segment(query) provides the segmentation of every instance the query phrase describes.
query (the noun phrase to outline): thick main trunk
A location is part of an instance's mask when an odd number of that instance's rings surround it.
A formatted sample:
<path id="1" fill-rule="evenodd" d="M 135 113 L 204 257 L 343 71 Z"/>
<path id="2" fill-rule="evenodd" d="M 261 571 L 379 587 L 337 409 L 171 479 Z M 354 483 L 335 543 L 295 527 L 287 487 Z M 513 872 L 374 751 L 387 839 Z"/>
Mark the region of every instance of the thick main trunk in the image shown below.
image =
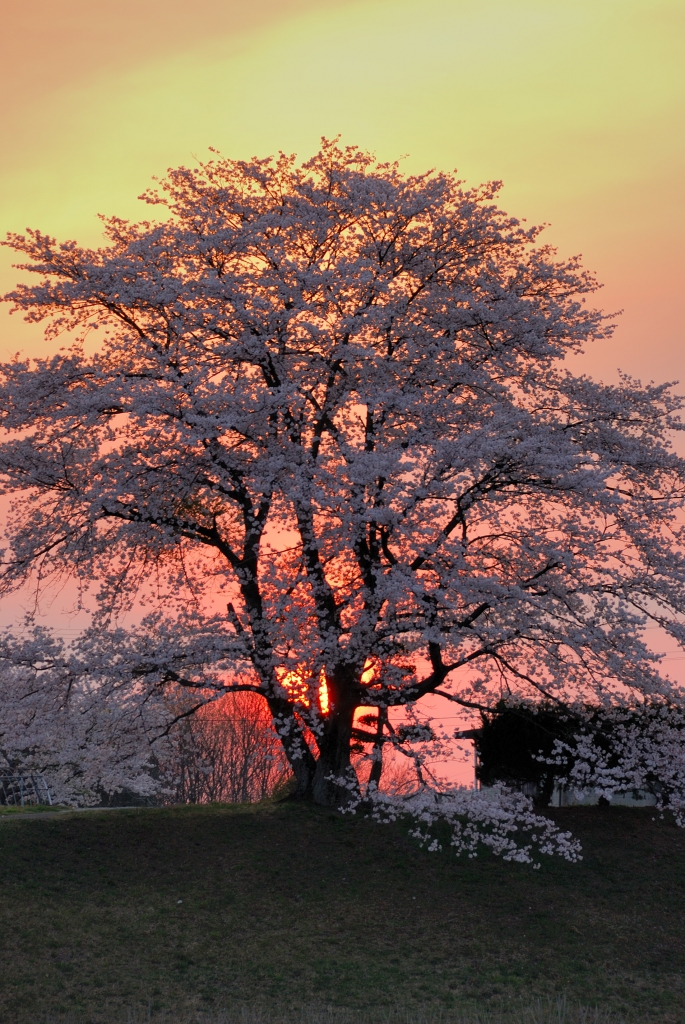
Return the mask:
<path id="1" fill-rule="evenodd" d="M 320 806 L 345 807 L 358 793 L 358 781 L 350 760 L 350 746 L 354 709 L 333 711 L 323 722 L 323 733 L 319 742 L 319 755 L 316 759 L 307 745 L 298 722 L 291 713 L 285 722 L 284 706 L 275 707 L 282 702 L 270 701 L 274 721 L 296 781 L 295 798 L 311 801 Z"/>
<path id="2" fill-rule="evenodd" d="M 273 718 L 273 724 L 279 736 L 287 759 L 296 781 L 295 797 L 302 799 L 311 799 L 313 779 L 316 771 L 317 763 L 309 748 L 300 726 L 293 714 L 288 702 L 278 698 L 272 698 L 267 701 Z"/>
<path id="3" fill-rule="evenodd" d="M 357 797 L 359 790 L 357 777 L 350 760 L 350 748 L 354 708 L 338 708 L 324 721 L 324 732 L 319 744 L 320 752 L 317 760 L 312 782 L 312 801 L 321 806 L 344 807 Z"/>

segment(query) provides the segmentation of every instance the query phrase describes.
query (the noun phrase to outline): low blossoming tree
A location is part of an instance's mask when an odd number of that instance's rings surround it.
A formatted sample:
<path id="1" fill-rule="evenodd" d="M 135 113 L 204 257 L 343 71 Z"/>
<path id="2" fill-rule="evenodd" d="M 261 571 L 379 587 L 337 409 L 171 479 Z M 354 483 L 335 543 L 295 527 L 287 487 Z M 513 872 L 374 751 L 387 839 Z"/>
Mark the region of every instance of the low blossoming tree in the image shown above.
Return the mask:
<path id="1" fill-rule="evenodd" d="M 553 752 L 545 760 L 557 769 L 559 783 L 582 793 L 588 791 L 600 798 L 609 800 L 617 794 L 633 793 L 654 796 L 658 810 L 670 809 L 679 827 L 685 827 L 685 711 L 682 706 L 663 701 L 637 701 L 633 699 L 613 707 L 597 709 L 585 708 L 577 709 L 578 723 L 571 741 L 555 739 Z"/>
<path id="2" fill-rule="evenodd" d="M 165 687 L 183 687 L 198 706 L 227 692 L 251 691 L 266 701 L 301 796 L 322 805 L 354 807 L 361 795 L 349 752 L 356 741 L 379 755 L 394 735 L 393 709 L 414 707 L 430 694 L 468 709 L 486 708 L 503 692 L 610 703 L 616 693 L 679 695 L 661 675 L 642 628 L 651 620 L 682 644 L 685 603 L 681 515 L 685 465 L 670 449 L 681 403 L 666 386 L 602 385 L 566 369 L 563 359 L 611 332 L 607 319 L 584 303 L 596 284 L 575 258 L 560 262 L 533 227 L 525 227 L 495 206 L 496 183 L 467 190 L 449 173 L 408 176 L 356 149 L 324 141 L 320 153 L 300 166 L 291 156 L 244 162 L 215 157 L 194 169 L 178 168 L 143 197 L 162 219 L 137 223 L 105 219 L 105 247 L 94 251 L 32 231 L 7 239 L 40 281 L 19 286 L 6 298 L 32 322 L 45 322 L 49 338 L 71 337 L 74 344 L 41 361 L 15 360 L 2 368 L 0 473 L 12 501 L 2 579 L 5 590 L 75 577 L 94 603 L 93 625 L 65 656 L 71 673 L 90 681 L 91 700 L 123 702 L 132 715 L 160 717 Z M 494 845 L 508 856 L 518 820 L 546 847 L 575 856 L 566 840 L 552 839 L 524 801 L 437 793 L 424 771 L 414 809 L 425 821 L 443 813 L 461 835 L 501 835 Z M 119 627 L 121 613 L 149 604 L 137 628 Z"/>

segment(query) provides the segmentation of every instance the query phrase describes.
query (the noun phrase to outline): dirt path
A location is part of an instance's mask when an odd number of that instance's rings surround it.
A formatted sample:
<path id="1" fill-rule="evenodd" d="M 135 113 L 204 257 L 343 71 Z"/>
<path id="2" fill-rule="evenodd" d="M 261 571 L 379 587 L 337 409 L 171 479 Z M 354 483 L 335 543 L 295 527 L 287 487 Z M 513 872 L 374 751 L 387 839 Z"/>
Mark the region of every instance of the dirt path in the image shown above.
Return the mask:
<path id="1" fill-rule="evenodd" d="M 132 810 L 144 810 L 150 808 L 145 808 L 133 806 L 124 806 L 120 807 L 94 807 L 61 809 L 53 811 L 28 812 L 6 813 L 0 813 L 0 822 L 6 821 L 25 820 L 49 819 L 76 814 L 85 813 L 99 813 L 115 811 Z"/>

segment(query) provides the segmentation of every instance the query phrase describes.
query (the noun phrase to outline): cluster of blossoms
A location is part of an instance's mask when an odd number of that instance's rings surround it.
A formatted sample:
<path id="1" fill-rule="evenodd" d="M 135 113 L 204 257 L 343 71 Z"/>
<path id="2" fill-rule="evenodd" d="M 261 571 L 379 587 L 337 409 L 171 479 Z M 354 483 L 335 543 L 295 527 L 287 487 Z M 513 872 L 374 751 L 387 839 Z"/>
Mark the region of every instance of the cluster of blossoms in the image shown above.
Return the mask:
<path id="1" fill-rule="evenodd" d="M 45 776 L 54 802 L 79 806 L 99 804 L 104 794 L 127 790 L 144 797 L 152 797 L 160 791 L 159 756 L 153 757 L 150 740 L 153 730 L 162 731 L 163 709 L 152 701 L 143 703 L 135 692 L 118 692 L 113 681 L 83 672 L 83 666 L 48 631 L 38 628 L 22 639 L 8 633 L 0 638 L 0 685 L 2 705 L 0 724 L 0 772 L 26 774 L 37 772 Z"/>
<path id="2" fill-rule="evenodd" d="M 53 802 L 77 806 L 144 799 L 151 803 L 262 799 L 286 778 L 285 758 L 269 712 L 260 696 L 250 692 L 227 693 L 209 689 L 192 695 L 180 688 L 161 687 L 150 693 L 135 676 L 142 651 L 120 642 L 117 657 L 112 657 L 113 637 L 107 641 L 105 658 L 100 659 L 101 645 L 86 634 L 69 645 L 38 627 L 17 638 L 10 630 L 0 636 L 0 775 L 40 775 L 47 785 Z"/>
<path id="3" fill-rule="evenodd" d="M 456 787 L 438 789 L 424 785 L 406 796 L 381 791 L 372 783 L 360 791 L 353 780 L 348 780 L 352 799 L 341 809 L 350 814 L 362 809 L 376 822 L 386 824 L 405 818 L 413 822 L 408 833 L 430 852 L 442 850 L 446 842 L 457 855 L 465 854 L 470 858 L 477 856 L 478 846 L 484 846 L 507 861 L 531 864 L 538 869 L 540 864 L 535 858 L 541 854 L 559 856 L 571 862 L 582 860 L 580 843 L 570 833 L 562 831 L 548 818 L 536 813 L 528 796 L 499 786 L 478 790 Z M 343 786 L 347 780 L 339 778 L 336 783 Z"/>
<path id="4" fill-rule="evenodd" d="M 674 703 L 650 702 L 596 710 L 583 709 L 577 713 L 580 721 L 571 741 L 555 740 L 555 749 L 549 763 L 562 767 L 562 773 L 557 776 L 558 783 L 581 792 L 591 791 L 598 796 L 610 800 L 614 795 L 634 792 L 653 794 L 658 809 L 670 808 L 679 827 L 685 827 L 685 711 Z"/>

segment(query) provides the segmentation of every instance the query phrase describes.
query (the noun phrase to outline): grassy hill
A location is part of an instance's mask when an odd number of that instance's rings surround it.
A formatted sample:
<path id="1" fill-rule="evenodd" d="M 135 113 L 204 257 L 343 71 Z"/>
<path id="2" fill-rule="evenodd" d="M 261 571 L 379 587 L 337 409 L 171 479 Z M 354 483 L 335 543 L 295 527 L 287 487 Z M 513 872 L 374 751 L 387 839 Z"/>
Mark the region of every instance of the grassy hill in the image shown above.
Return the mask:
<path id="1" fill-rule="evenodd" d="M 217 806 L 79 814 L 32 820 L 9 815 L 0 818 L 0 1020 L 14 1024 L 60 1018 L 97 1022 L 125 1021 L 131 1007 L 152 1005 L 152 1019 L 194 1020 L 196 1016 L 241 1008 L 298 1019 L 303 1007 L 330 1006 L 349 1011 L 350 1017 L 381 1021 L 397 1014 L 447 1018 L 476 1009 L 494 1010 L 564 992 L 571 1001 L 599 1005 L 632 1021 L 685 1022 L 685 832 L 638 809 L 576 808 L 553 812 L 561 824 L 581 837 L 586 857 L 580 866 L 545 860 L 540 871 L 505 863 L 487 854 L 472 861 L 420 851 L 399 826 L 384 826 L 292 804 L 235 807 Z"/>

